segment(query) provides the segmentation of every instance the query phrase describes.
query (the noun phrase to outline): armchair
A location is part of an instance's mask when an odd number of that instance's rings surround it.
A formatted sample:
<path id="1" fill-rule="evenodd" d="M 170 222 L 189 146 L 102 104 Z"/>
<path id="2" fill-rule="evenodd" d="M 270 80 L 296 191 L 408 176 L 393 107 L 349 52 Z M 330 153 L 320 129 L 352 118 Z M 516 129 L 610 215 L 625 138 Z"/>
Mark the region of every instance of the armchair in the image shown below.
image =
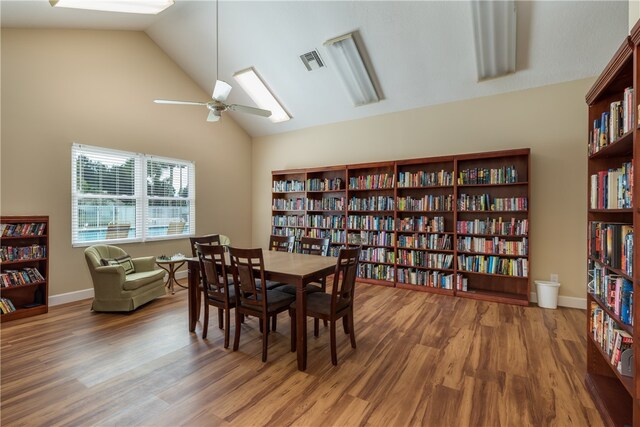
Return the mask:
<path id="1" fill-rule="evenodd" d="M 136 272 L 127 275 L 121 265 L 102 265 L 102 259 L 111 259 L 127 255 L 123 250 L 116 246 L 104 245 L 95 245 L 87 248 L 84 252 L 86 261 L 93 280 L 94 292 L 94 300 L 92 306 L 93 311 L 131 311 L 144 304 L 158 297 L 165 295 L 163 270 L 155 270 L 155 258 L 151 256 L 131 259 Z"/>

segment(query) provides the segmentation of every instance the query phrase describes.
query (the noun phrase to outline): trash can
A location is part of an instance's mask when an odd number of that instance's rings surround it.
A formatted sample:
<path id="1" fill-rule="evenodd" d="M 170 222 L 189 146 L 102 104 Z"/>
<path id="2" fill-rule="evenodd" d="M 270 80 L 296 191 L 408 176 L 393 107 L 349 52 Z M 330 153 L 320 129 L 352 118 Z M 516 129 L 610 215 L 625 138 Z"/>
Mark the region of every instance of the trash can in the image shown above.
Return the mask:
<path id="1" fill-rule="evenodd" d="M 540 280 L 536 280 L 535 282 L 537 290 L 537 302 L 539 307 L 543 308 L 556 309 L 557 307 L 558 294 L 560 285 L 560 283 L 556 282 L 544 281 Z"/>

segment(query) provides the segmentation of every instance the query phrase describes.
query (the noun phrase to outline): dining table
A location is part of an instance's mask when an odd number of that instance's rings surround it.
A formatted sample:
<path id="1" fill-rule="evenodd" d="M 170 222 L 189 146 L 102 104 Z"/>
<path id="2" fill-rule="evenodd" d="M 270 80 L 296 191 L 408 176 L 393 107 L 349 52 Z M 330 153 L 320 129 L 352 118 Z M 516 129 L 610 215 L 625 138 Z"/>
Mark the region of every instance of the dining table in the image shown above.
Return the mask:
<path id="1" fill-rule="evenodd" d="M 263 250 L 265 279 L 293 285 L 296 287 L 296 337 L 297 361 L 298 369 L 302 371 L 306 370 L 307 352 L 307 324 L 306 295 L 305 288 L 307 284 L 319 281 L 334 273 L 337 261 L 336 257 Z M 189 331 L 194 332 L 199 318 L 200 268 L 197 256 L 186 259 L 188 266 L 188 301 Z M 228 256 L 225 262 L 229 263 Z"/>

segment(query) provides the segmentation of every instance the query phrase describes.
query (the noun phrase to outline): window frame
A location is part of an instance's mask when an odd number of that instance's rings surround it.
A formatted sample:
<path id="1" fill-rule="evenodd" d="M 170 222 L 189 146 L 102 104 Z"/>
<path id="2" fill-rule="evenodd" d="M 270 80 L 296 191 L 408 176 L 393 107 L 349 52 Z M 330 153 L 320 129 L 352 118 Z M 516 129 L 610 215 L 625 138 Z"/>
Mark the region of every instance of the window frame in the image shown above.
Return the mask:
<path id="1" fill-rule="evenodd" d="M 76 143 L 73 143 L 71 153 L 71 209 L 71 239 L 72 247 L 86 247 L 98 244 L 118 244 L 139 243 L 170 240 L 183 239 L 196 235 L 196 199 L 195 180 L 196 174 L 194 161 L 159 156 Z M 106 199 L 135 200 L 136 204 L 135 215 L 136 236 L 132 237 L 82 241 L 78 240 L 79 234 L 78 218 L 79 214 L 79 202 L 83 199 Z M 134 159 L 134 196 L 82 193 L 78 192 L 77 173 L 77 158 L 88 152 L 92 152 L 107 155 L 126 156 Z M 149 213 L 149 204 L 150 200 L 186 201 L 189 212 L 188 232 L 179 234 L 153 235 L 149 232 L 150 224 L 146 224 Z M 148 161 L 159 161 L 187 167 L 188 193 L 187 197 L 172 196 L 149 196 L 147 189 Z"/>

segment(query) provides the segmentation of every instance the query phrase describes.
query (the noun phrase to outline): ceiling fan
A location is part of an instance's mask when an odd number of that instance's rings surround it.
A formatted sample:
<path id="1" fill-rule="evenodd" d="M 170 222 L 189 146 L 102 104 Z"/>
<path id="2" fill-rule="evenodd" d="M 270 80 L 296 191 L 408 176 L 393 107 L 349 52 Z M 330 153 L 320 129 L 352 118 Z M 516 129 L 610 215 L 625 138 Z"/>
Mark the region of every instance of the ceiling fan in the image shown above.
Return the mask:
<path id="1" fill-rule="evenodd" d="M 232 104 L 228 104 L 225 102 L 232 88 L 229 84 L 221 80 L 216 80 L 212 96 L 212 100 L 207 102 L 166 100 L 160 99 L 153 100 L 156 104 L 161 104 L 188 105 L 206 106 L 209 111 L 207 122 L 214 122 L 219 120 L 223 111 L 235 111 L 252 114 L 264 117 L 268 117 L 272 115 L 272 111 L 242 105 Z M 216 1 L 216 76 L 219 76 L 218 67 L 218 1 Z"/>

